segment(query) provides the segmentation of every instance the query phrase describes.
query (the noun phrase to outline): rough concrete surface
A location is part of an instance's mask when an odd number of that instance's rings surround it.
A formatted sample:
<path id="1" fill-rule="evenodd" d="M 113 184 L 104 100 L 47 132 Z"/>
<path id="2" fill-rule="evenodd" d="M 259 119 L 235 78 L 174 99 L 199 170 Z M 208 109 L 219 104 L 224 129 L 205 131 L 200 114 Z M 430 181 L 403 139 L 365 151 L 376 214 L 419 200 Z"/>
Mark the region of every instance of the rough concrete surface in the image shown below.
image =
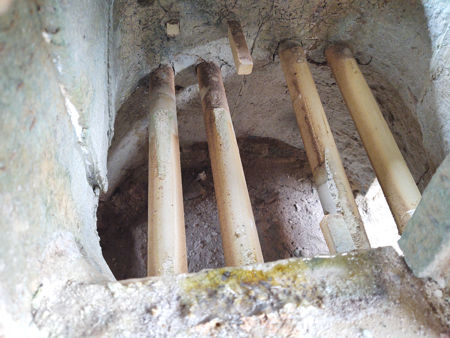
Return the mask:
<path id="1" fill-rule="evenodd" d="M 34 1 L 15 0 L 7 12 L 0 16 L 0 105 L 1 118 L 0 125 L 0 226 L 2 233 L 0 249 L 0 334 L 21 335 L 30 334 L 33 327 L 30 309 L 33 295 L 40 286 L 64 283 L 69 279 L 84 280 L 114 279 L 101 254 L 96 227 L 95 211 L 99 193 L 88 181 L 84 158 L 58 77 L 56 67 L 52 60 L 44 35 L 45 31 L 39 16 L 39 8 Z"/>
<path id="2" fill-rule="evenodd" d="M 362 63 L 370 63 L 373 73 L 377 74 L 397 89 L 401 98 L 420 124 L 432 173 L 444 158 L 448 148 L 446 132 L 450 123 L 448 115 L 444 113 L 449 107 L 448 94 L 441 91 L 450 78 L 445 64 L 448 53 L 447 34 L 449 5 L 444 1 L 376 1 L 272 1 L 266 0 L 226 1 L 174 1 L 170 0 L 150 1 L 136 1 L 119 0 L 114 2 L 111 62 L 113 66 L 112 103 L 117 110 L 132 92 L 138 80 L 161 62 L 172 63 L 177 73 L 184 74 L 191 71 L 199 58 L 225 65 L 233 65 L 233 60 L 226 36 L 226 21 L 228 17 L 236 17 L 241 21 L 256 67 L 270 64 L 276 56 L 279 42 L 287 38 L 301 41 L 309 59 L 319 63 L 324 61 L 323 50 L 332 41 L 345 41 L 351 45 Z M 180 14 L 181 34 L 175 39 L 167 39 L 164 32 L 164 25 L 174 12 Z M 427 17 L 434 22 L 427 24 Z M 436 95 L 447 99 L 438 100 Z"/>
<path id="3" fill-rule="evenodd" d="M 450 279 L 450 211 L 449 207 L 450 195 L 450 155 L 448 155 L 436 172 L 432 180 L 424 193 L 424 198 L 417 208 L 415 213 L 409 223 L 399 242 L 400 246 L 404 252 L 406 261 L 417 276 L 424 277 L 431 277 L 438 281 L 442 286 L 449 285 Z M 446 201 L 446 203 L 437 203 L 437 201 Z"/>
<path id="4" fill-rule="evenodd" d="M 50 58 L 55 67 L 57 80 L 73 125 L 85 164 L 87 177 L 90 185 L 97 186 L 102 190 L 107 190 L 106 165 L 106 152 L 108 148 L 113 126 L 109 113 L 108 96 L 108 44 L 109 0 L 80 1 L 36 0 L 34 5 L 40 22 L 41 34 Z"/>
<path id="5" fill-rule="evenodd" d="M 93 333 L 109 335 L 140 333 L 144 336 L 152 327 L 163 335 L 173 321 L 174 329 L 187 318 L 182 303 L 166 301 L 178 295 L 175 284 L 189 275 L 167 280 L 136 281 L 122 289 L 116 281 L 109 285 L 125 291 L 111 291 L 105 282 L 115 280 L 101 253 L 96 226 L 96 212 L 99 195 L 106 192 L 106 167 L 113 192 L 144 162 L 147 130 L 145 76 L 162 61 L 172 63 L 175 68 L 178 94 L 181 147 L 205 140 L 193 67 L 200 58 L 221 64 L 233 119 L 239 137 L 272 137 L 302 151 L 301 143 L 277 58 L 277 47 L 280 39 L 297 38 L 303 43 L 328 117 L 364 219 L 382 224 L 385 213 L 372 212 L 382 200 L 380 191 L 327 66 L 323 62 L 323 49 L 332 41 L 344 40 L 351 45 L 421 190 L 425 188 L 433 173 L 449 151 L 450 137 L 449 92 L 449 4 L 447 0 L 399 1 L 370 0 L 256 1 L 81 0 L 77 1 L 36 0 L 1 1 L 0 22 L 0 230 L 0 336 L 74 335 Z M 188 309 L 200 308 L 198 317 L 193 315 L 192 335 L 210 331 L 210 325 L 220 330 L 240 333 L 259 329 L 287 335 L 292 327 L 305 335 L 309 327 L 356 336 L 380 332 L 402 334 L 438 332 L 432 319 L 420 320 L 429 308 L 421 303 L 378 303 L 378 292 L 357 283 L 366 297 L 366 305 L 342 317 L 345 308 L 360 301 L 354 298 L 331 297 L 324 313 L 320 307 L 296 307 L 297 300 L 267 313 L 236 312 L 236 321 L 218 325 L 206 316 L 202 303 L 191 302 Z M 226 20 L 231 14 L 241 21 L 255 65 L 253 75 L 242 77 L 235 76 L 226 35 Z M 448 322 L 448 292 L 435 286 L 417 289 L 400 273 L 387 274 L 400 282 L 409 300 L 422 299 L 422 292 L 434 302 L 435 313 Z M 332 289 L 346 289 L 352 276 L 340 279 L 338 269 L 326 272 Z M 179 18 L 181 31 L 177 38 L 167 38 L 164 25 L 174 17 Z M 372 271 L 385 271 L 385 260 L 374 260 L 368 265 Z M 398 284 L 386 283 L 385 292 L 399 290 Z M 289 291 L 270 285 L 271 295 Z M 165 319 L 156 316 L 159 310 L 173 313 Z M 139 109 L 128 109 L 133 100 L 140 103 Z M 449 201 L 437 200 L 432 202 L 435 208 Z M 216 301 L 213 291 L 205 309 Z M 376 329 L 365 331 L 365 319 Z M 333 324 L 325 324 L 323 314 L 329 315 Z M 108 155 L 108 146 L 115 132 L 116 137 Z M 377 310 L 395 311 L 393 317 Z M 276 303 L 274 298 L 269 298 L 269 307 Z M 417 321 L 410 313 L 418 310 Z M 304 279 L 312 287 L 314 279 Z M 251 307 L 251 301 L 240 304 Z M 244 290 L 252 298 L 251 289 Z"/>
<path id="6" fill-rule="evenodd" d="M 400 257 L 389 247 L 357 253 L 352 253 L 329 258 L 293 259 L 241 268 L 225 268 L 163 278 L 154 278 L 105 283 L 83 283 L 69 282 L 61 289 L 56 298 L 37 293 L 33 310 L 34 321 L 43 332 L 50 332 L 54 335 L 87 336 L 97 335 L 142 336 L 170 335 L 175 336 L 282 336 L 333 337 L 337 335 L 349 337 L 438 337 L 447 333 L 449 328 L 439 322 L 438 312 L 424 295 L 425 286 L 423 282 L 413 277 Z"/>

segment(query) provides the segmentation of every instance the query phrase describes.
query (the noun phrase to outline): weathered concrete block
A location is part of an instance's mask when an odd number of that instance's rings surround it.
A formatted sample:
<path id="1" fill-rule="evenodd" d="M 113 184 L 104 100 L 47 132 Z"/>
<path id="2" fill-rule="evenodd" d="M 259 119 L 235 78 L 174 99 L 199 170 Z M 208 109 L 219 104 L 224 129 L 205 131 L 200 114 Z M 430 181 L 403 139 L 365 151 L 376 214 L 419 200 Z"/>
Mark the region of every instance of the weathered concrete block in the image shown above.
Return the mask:
<path id="1" fill-rule="evenodd" d="M 62 34 L 64 27 L 50 24 L 48 15 L 55 19 L 57 15 L 40 2 L 40 12 L 36 3 L 32 1 L 13 1 L 8 11 L 0 16 L 0 110 L 1 114 L 0 131 L 0 227 L 2 235 L 0 242 L 0 336 L 19 336 L 36 335 L 24 332 L 31 324 L 30 300 L 42 284 L 63 283 L 68 279 L 77 280 L 97 279 L 103 276 L 114 279 L 102 256 L 97 233 L 95 213 L 99 191 L 90 184 L 85 154 L 73 122 L 84 117 L 73 114 L 72 106 L 63 94 L 71 95 L 73 88 L 61 80 L 56 61 L 60 60 L 67 79 L 76 78 L 81 72 L 84 61 L 71 55 L 79 64 L 78 68 L 73 64 L 72 72 L 65 68 L 64 58 L 51 58 L 54 49 L 48 39 L 57 39 L 57 31 Z M 63 14 L 68 18 L 71 10 L 77 15 L 82 15 L 76 9 L 84 5 L 85 13 L 91 11 L 90 5 L 99 9 L 99 2 L 74 2 L 76 8 L 67 3 Z M 89 31 L 102 23 L 93 18 L 83 22 L 83 29 Z M 74 38 L 82 39 L 81 32 L 72 27 Z M 96 67 L 95 76 L 101 76 L 100 66 Z M 101 129 L 103 125 L 99 121 L 95 127 Z M 107 145 L 103 149 L 105 162 Z M 81 100 L 87 97 L 80 92 Z M 100 150 L 98 145 L 90 149 Z M 87 107 L 86 114 L 92 112 Z M 49 38 L 50 31 L 55 33 Z M 98 131 L 103 135 L 106 131 Z"/>
<path id="2" fill-rule="evenodd" d="M 384 337 L 389 335 L 411 337 L 437 337 L 447 329 L 432 310 L 422 292 L 424 283 L 412 275 L 402 260 L 392 248 L 386 247 L 330 257 L 292 259 L 243 267 L 206 270 L 198 273 L 130 280 L 119 282 L 79 283 L 68 283 L 58 290 L 42 288 L 33 300 L 34 321 L 41 332 L 49 332 L 56 336 L 215 336 L 221 337 L 238 336 L 289 336 L 310 337 L 321 336 L 358 337 L 365 336 Z"/>
<path id="3" fill-rule="evenodd" d="M 90 185 L 99 187 L 102 191 L 106 191 L 108 186 L 106 174 L 107 152 L 114 122 L 113 113 L 109 109 L 107 80 L 108 82 L 108 22 L 109 18 L 108 1 L 103 0 L 66 2 L 55 0 L 49 0 L 40 2 L 39 10 L 35 14 L 39 20 L 41 34 L 45 43 L 42 47 L 49 51 L 50 59 L 55 67 L 56 80 L 67 109 L 71 117 L 71 122 L 81 150 L 87 178 Z"/>
<path id="4" fill-rule="evenodd" d="M 403 250 L 406 262 L 413 271 L 418 277 L 431 277 L 441 284 L 449 285 L 450 273 L 450 210 L 449 206 L 450 194 L 450 154 L 446 158 L 442 163 L 430 182 L 424 193 L 421 201 L 415 213 L 408 224 L 399 242 L 400 248 Z"/>

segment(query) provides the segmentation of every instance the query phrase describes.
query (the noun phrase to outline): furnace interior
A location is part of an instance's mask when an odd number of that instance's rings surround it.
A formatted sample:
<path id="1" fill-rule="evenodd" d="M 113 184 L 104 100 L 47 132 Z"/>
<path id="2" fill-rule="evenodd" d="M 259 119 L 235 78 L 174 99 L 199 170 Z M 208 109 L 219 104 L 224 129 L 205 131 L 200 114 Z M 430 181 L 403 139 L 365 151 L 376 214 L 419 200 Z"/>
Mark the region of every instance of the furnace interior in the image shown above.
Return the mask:
<path id="1" fill-rule="evenodd" d="M 398 1 L 372 0 L 259 1 L 159 0 L 0 0 L 0 228 L 0 336 L 64 336 L 176 334 L 254 335 L 267 333 L 304 336 L 341 333 L 350 336 L 437 335 L 448 332 L 449 289 L 437 283 L 448 278 L 448 223 L 450 130 L 448 89 L 450 85 L 449 62 L 450 6 L 446 0 Z M 145 275 L 146 182 L 149 92 L 147 75 L 162 63 L 173 65 L 175 78 L 189 264 L 190 272 L 223 265 L 215 203 L 195 68 L 200 59 L 220 64 L 265 259 L 273 261 L 288 257 L 300 257 L 260 265 L 212 270 L 176 276 L 121 280 Z M 324 57 L 325 48 L 336 41 L 349 43 L 423 195 L 413 232 L 406 240 L 405 260 L 389 247 L 312 260 L 327 250 L 317 223 L 322 215 L 279 61 L 279 42 L 290 38 L 302 44 L 372 245 L 395 245 L 396 228 L 354 126 Z M 255 63 L 250 76 L 236 76 L 227 35 L 226 19 L 240 20 Z M 166 22 L 179 18 L 181 34 L 173 39 L 166 36 Z"/>
<path id="2" fill-rule="evenodd" d="M 324 48 L 335 41 L 345 41 L 350 44 L 420 190 L 426 186 L 434 170 L 433 154 L 428 150 L 421 126 L 421 108 L 418 102 L 419 93 L 418 78 L 428 71 L 430 41 L 427 35 L 423 8 L 420 4 L 364 3 L 353 4 L 335 1 L 314 4 L 301 2 L 282 3 L 243 1 L 230 7 L 220 3 L 205 7 L 193 2 L 171 3 L 166 7 L 161 3 L 115 2 L 114 12 L 117 23 L 114 32 L 113 72 L 118 89 L 114 101 L 119 108 L 115 120 L 114 135 L 108 157 L 109 190 L 100 198 L 98 227 L 104 255 L 117 278 L 145 276 L 146 244 L 148 140 L 147 134 L 149 98 L 147 72 L 160 63 L 172 64 L 176 73 L 175 77 L 188 249 L 190 271 L 223 266 L 223 257 L 206 142 L 204 123 L 194 66 L 201 60 L 213 61 L 220 65 L 236 134 L 241 140 L 243 161 L 266 261 L 295 256 L 311 256 L 328 253 L 319 226 L 323 214 L 311 177 L 302 142 L 278 57 L 279 40 L 296 39 L 302 43 L 355 197 L 373 247 L 391 245 L 398 248 L 396 227 L 353 122 L 323 55 Z M 246 76 L 236 75 L 226 32 L 226 18 L 237 17 L 242 23 L 255 63 L 253 74 Z M 261 181 L 254 157 L 278 160 L 277 149 L 291 149 L 291 167 L 287 164 L 272 167 L 262 164 L 261 174 L 269 170 L 274 176 Z M 177 38 L 167 38 L 163 21 L 178 13 L 186 13 L 180 17 L 181 33 Z M 292 175 L 296 179 L 285 188 L 283 180 L 291 180 Z M 259 144 L 254 153 L 246 145 Z M 198 178 L 204 171 L 207 175 L 204 181 Z"/>

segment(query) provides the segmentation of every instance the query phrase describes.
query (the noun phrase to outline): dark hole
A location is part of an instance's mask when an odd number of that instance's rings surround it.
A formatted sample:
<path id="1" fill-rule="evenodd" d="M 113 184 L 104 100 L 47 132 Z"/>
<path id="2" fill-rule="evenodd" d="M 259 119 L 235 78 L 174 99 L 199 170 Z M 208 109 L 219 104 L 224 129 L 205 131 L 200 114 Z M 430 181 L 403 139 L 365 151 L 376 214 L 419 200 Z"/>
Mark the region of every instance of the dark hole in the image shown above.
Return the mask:
<path id="1" fill-rule="evenodd" d="M 154 1 L 155 0 L 137 0 L 137 3 L 141 6 L 149 6 L 153 5 Z"/>

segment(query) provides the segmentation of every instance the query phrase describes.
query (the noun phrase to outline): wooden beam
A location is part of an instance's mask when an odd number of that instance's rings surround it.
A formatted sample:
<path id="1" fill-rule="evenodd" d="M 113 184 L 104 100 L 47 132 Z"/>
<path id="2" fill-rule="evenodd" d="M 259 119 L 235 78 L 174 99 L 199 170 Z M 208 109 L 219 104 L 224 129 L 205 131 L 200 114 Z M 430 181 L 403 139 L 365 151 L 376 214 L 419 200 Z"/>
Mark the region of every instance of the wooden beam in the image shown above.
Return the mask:
<path id="1" fill-rule="evenodd" d="M 251 55 L 247 45 L 245 37 L 243 33 L 242 28 L 239 22 L 231 19 L 228 23 L 228 37 L 234 60 L 237 74 L 240 75 L 246 75 L 251 74 L 253 67 L 253 63 Z"/>
<path id="2" fill-rule="evenodd" d="M 331 253 L 350 251 L 354 249 L 365 249 L 370 247 L 358 209 L 330 128 L 303 50 L 295 41 L 285 41 L 280 46 L 280 59 L 287 83 L 298 124 L 320 199 L 325 215 L 335 215 L 332 217 L 328 217 L 320 224 L 327 241 Z"/>
<path id="3" fill-rule="evenodd" d="M 197 67 L 197 72 L 207 137 L 220 223 L 225 260 L 226 266 L 237 266 L 263 262 L 263 258 L 246 183 L 243 169 L 222 79 L 220 68 L 215 63 L 202 62 Z"/>
<path id="4" fill-rule="evenodd" d="M 7 12 L 9 9 L 13 1 L 14 0 L 0 0 L 0 15 L 1 15 Z"/>
<path id="5" fill-rule="evenodd" d="M 402 155 L 374 97 L 352 54 L 351 50 L 345 45 L 336 45 L 326 49 L 326 57 L 335 77 L 346 104 L 350 112 L 384 193 L 397 225 L 399 233 L 401 234 L 421 199 L 421 195 Z"/>
<path id="6" fill-rule="evenodd" d="M 185 235 L 181 174 L 175 94 L 173 69 L 169 66 L 162 66 L 152 72 L 150 76 L 149 142 L 149 174 L 148 197 L 148 265 L 147 270 L 149 276 L 183 273 L 187 272 L 186 240 Z"/>
<path id="7" fill-rule="evenodd" d="M 166 24 L 166 33 L 169 38 L 173 38 L 179 35 L 180 33 L 180 23 L 178 19 L 170 19 Z"/>

